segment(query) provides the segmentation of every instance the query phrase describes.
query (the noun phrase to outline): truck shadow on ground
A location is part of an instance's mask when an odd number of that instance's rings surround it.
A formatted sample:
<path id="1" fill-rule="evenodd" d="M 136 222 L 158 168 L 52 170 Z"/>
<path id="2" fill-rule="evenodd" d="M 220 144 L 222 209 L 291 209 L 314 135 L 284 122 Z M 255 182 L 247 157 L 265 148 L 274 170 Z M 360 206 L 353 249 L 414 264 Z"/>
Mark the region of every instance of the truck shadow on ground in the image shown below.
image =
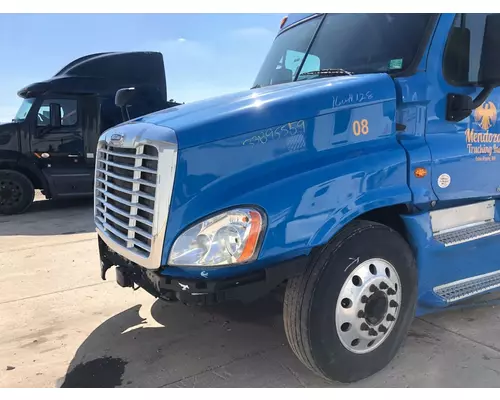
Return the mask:
<path id="1" fill-rule="evenodd" d="M 177 303 L 168 303 L 159 300 L 154 303 L 148 316 L 144 306 L 138 305 L 128 309 L 104 322 L 81 344 L 69 366 L 65 377 L 57 385 L 61 387 L 115 387 L 119 386 L 138 387 L 166 387 L 194 377 L 195 382 L 192 386 L 213 386 L 264 385 L 263 381 L 244 383 L 237 382 L 241 377 L 227 376 L 219 382 L 204 383 L 200 380 L 196 382 L 196 377 L 238 361 L 268 353 L 285 352 L 286 358 L 295 359 L 287 344 L 282 323 L 282 304 L 273 297 L 247 305 L 237 303 L 206 307 L 190 307 Z M 329 384 L 319 378 L 314 378 L 324 386 Z M 301 373 L 313 375 L 304 367 Z M 265 375 L 266 371 L 254 371 L 259 377 L 259 372 Z M 288 371 L 288 379 L 295 379 Z M 261 362 L 263 369 L 267 361 Z"/>
<path id="2" fill-rule="evenodd" d="M 61 200 L 43 200 L 34 202 L 30 208 L 23 214 L 7 216 L 0 216 L 0 236 L 35 236 L 58 235 L 66 235 L 82 233 L 94 232 L 95 228 L 93 220 L 93 198 L 81 198 L 83 199 Z"/>
<path id="3" fill-rule="evenodd" d="M 311 372 L 301 364 L 288 346 L 282 322 L 282 303 L 271 295 L 251 304 L 225 304 L 209 307 L 189 307 L 178 303 L 154 302 L 152 306 L 138 304 L 108 319 L 93 331 L 77 350 L 66 373 L 55 385 L 65 388 L 148 387 L 340 387 L 351 386 L 326 381 Z M 430 324 L 420 318 L 416 319 L 401 350 L 392 362 L 382 371 L 352 386 L 363 387 L 428 387 L 480 385 L 498 387 L 497 375 L 484 378 L 485 374 L 500 370 L 498 351 L 482 346 L 473 351 L 475 342 L 450 334 L 447 330 L 437 327 L 438 323 L 452 322 L 456 326 L 486 323 L 491 317 L 491 309 L 479 306 L 435 316 Z M 463 363 L 471 368 L 464 368 Z"/>

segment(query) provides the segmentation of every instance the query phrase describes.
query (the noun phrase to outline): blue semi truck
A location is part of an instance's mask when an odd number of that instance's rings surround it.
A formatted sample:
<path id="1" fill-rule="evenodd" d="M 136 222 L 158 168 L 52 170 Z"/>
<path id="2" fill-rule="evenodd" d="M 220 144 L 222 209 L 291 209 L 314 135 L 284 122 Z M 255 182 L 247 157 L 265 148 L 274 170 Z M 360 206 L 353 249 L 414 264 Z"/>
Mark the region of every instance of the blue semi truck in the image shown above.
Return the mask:
<path id="1" fill-rule="evenodd" d="M 500 14 L 316 14 L 286 16 L 250 90 L 183 105 L 137 118 L 105 131 L 98 142 L 95 182 L 95 215 L 103 280 L 109 267 L 116 266 L 117 283 L 124 287 L 141 287 L 158 298 L 205 305 L 230 300 L 252 301 L 284 285 L 284 326 L 291 348 L 305 365 L 327 379 L 345 382 L 360 380 L 384 368 L 397 353 L 415 316 L 469 303 L 500 288 L 500 202 L 500 132 L 497 116 L 500 99 Z"/>

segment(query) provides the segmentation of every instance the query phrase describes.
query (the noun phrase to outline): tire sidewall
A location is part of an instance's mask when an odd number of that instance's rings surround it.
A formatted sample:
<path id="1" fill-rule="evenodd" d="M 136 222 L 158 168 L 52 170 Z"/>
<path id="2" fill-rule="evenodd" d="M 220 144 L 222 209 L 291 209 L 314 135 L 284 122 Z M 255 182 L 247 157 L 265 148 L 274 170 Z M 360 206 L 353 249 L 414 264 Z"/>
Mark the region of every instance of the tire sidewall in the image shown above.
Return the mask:
<path id="1" fill-rule="evenodd" d="M 342 382 L 350 382 L 362 379 L 382 369 L 392 360 L 405 338 L 409 327 L 414 317 L 417 294 L 417 278 L 415 262 L 411 249 L 403 238 L 396 232 L 387 227 L 376 224 L 354 232 L 320 257 L 318 261 L 324 265 L 317 278 L 310 304 L 309 315 L 310 343 L 312 355 L 316 363 L 326 376 L 334 376 Z M 335 310 L 340 291 L 349 275 L 361 263 L 372 258 L 378 258 L 388 261 L 396 269 L 401 283 L 402 297 L 397 320 L 394 327 L 382 344 L 369 353 L 361 354 L 353 353 L 344 347 L 337 333 Z M 359 262 L 354 262 L 359 256 Z"/>
<path id="2" fill-rule="evenodd" d="M 22 194 L 21 201 L 14 207 L 4 208 L 6 209 L 0 207 L 0 215 L 18 214 L 24 212 L 32 203 L 34 199 L 34 189 L 33 185 L 29 179 L 24 175 L 16 171 L 4 170 L 0 170 L 0 179 L 10 180 L 16 182 L 20 187 Z"/>

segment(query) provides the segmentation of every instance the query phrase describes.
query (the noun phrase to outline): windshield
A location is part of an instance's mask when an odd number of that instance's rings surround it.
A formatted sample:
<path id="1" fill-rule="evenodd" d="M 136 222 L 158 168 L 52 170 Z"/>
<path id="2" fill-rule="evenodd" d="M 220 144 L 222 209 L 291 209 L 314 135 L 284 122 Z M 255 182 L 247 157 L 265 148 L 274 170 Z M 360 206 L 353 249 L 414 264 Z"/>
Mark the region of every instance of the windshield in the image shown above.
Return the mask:
<path id="1" fill-rule="evenodd" d="M 325 17 L 318 16 L 284 31 L 276 38 L 257 76 L 254 87 L 259 87 L 305 79 L 310 79 L 325 75 L 313 72 L 327 69 L 344 70 L 352 73 L 401 72 L 409 67 L 416 55 L 432 14 L 330 14 Z"/>
<path id="2" fill-rule="evenodd" d="M 26 118 L 35 100 L 34 98 L 27 98 L 29 99 L 24 99 L 20 107 L 15 116 L 14 121 L 24 121 Z"/>

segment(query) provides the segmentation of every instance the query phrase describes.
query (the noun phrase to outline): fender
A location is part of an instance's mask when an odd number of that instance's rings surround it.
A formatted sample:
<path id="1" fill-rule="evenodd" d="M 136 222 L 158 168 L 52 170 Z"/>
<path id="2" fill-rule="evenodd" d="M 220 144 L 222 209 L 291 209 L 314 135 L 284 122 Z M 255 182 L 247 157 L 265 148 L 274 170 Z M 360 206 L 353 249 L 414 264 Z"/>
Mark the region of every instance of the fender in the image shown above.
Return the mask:
<path id="1" fill-rule="evenodd" d="M 0 169 L 9 169 L 18 171 L 28 176 L 36 188 L 44 190 L 46 195 L 50 197 L 50 187 L 45 177 L 36 164 L 27 157 L 19 152 L 7 150 L 0 150 Z"/>

